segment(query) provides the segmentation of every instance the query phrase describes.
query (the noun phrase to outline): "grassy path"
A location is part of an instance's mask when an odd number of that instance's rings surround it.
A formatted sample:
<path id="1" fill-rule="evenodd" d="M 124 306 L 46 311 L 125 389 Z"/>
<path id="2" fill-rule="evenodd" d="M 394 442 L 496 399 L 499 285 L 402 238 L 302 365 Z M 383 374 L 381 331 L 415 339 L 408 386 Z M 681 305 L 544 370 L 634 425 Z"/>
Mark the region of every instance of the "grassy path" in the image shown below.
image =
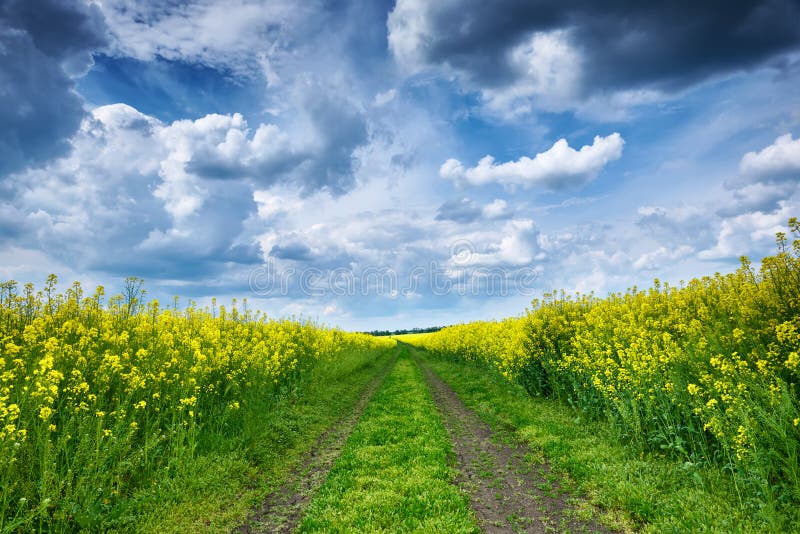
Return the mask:
<path id="1" fill-rule="evenodd" d="M 320 435 L 314 447 L 306 453 L 281 486 L 268 495 L 260 507 L 254 510 L 248 518 L 247 522 L 234 531 L 240 534 L 250 534 L 263 532 L 278 533 L 289 533 L 295 530 L 312 496 L 324 482 L 335 460 L 339 457 L 343 446 L 362 413 L 393 366 L 400 348 L 395 351 L 395 356 L 370 380 L 350 413 L 340 419 Z"/>
<path id="2" fill-rule="evenodd" d="M 344 354 L 332 365 L 321 365 L 312 372 L 297 389 L 277 399 L 254 399 L 243 434 L 228 444 L 228 450 L 201 454 L 181 468 L 176 474 L 135 500 L 130 512 L 130 524 L 118 526 L 118 531 L 165 533 L 229 532 L 243 521 L 249 512 L 260 507 L 266 497 L 284 484 L 294 470 L 299 469 L 319 438 L 338 421 L 352 412 L 367 384 L 386 367 L 392 356 L 391 350 L 385 352 Z"/>
<path id="3" fill-rule="evenodd" d="M 548 399 L 532 398 L 520 386 L 510 383 L 497 373 L 478 366 L 435 359 L 422 350 L 418 352 L 424 365 L 428 366 L 452 388 L 464 403 L 495 430 L 507 434 L 527 448 L 536 462 L 548 462 L 563 488 L 574 494 L 587 495 L 592 506 L 583 509 L 586 514 L 593 514 L 595 519 L 615 530 L 653 532 L 784 532 L 788 531 L 759 524 L 737 502 L 724 473 L 718 468 L 700 466 L 652 454 L 641 453 L 621 442 L 607 421 L 586 421 L 568 407 Z"/>
<path id="4" fill-rule="evenodd" d="M 300 526 L 300 532 L 444 532 L 448 533 L 479 532 L 465 495 L 453 483 L 456 473 L 451 466 L 454 458 L 448 434 L 442 423 L 420 369 L 410 358 L 407 347 L 403 347 L 396 365 L 363 413 L 323 486 L 312 501 Z"/>

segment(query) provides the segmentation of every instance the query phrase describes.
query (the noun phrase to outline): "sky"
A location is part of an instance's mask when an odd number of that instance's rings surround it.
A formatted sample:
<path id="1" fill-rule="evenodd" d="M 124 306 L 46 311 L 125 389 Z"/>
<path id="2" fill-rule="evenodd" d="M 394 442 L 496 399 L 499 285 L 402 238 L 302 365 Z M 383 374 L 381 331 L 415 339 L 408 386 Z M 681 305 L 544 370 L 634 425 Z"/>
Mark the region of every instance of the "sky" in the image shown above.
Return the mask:
<path id="1" fill-rule="evenodd" d="M 272 316 L 298 316 L 351 330 L 413 328 L 517 315 L 550 290 L 606 293 L 651 285 L 655 278 L 672 283 L 736 269 L 743 254 L 756 261 L 775 252 L 775 236 L 800 209 L 800 0 L 729 1 L 441 0 L 353 1 L 151 0 L 1 0 L 0 5 L 0 279 L 42 284 L 50 272 L 58 275 L 62 287 L 79 280 L 88 291 L 101 284 L 109 295 L 120 291 L 126 276 L 141 277 L 151 300 L 229 304 L 234 297 Z"/>

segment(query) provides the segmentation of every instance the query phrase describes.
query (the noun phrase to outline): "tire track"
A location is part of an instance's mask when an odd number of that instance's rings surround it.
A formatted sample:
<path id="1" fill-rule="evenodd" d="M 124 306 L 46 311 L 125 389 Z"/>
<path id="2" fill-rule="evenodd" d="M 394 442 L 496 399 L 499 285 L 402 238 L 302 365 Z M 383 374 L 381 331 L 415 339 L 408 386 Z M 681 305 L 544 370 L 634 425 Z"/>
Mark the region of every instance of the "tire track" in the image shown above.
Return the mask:
<path id="1" fill-rule="evenodd" d="M 246 522 L 231 532 L 238 534 L 274 533 L 291 533 L 297 528 L 312 496 L 325 481 L 331 468 L 338 457 L 348 437 L 367 405 L 397 361 L 400 350 L 400 345 L 385 366 L 368 382 L 351 413 L 334 423 L 320 435 L 312 449 L 305 454 L 296 467 L 292 469 L 285 482 L 266 497 L 261 506 L 251 512 Z"/>
<path id="2" fill-rule="evenodd" d="M 612 532 L 607 528 L 594 522 L 585 522 L 576 518 L 568 498 L 561 490 L 557 478 L 546 463 L 535 465 L 525 459 L 527 451 L 523 446 L 512 447 L 502 442 L 487 424 L 461 401 L 453 390 L 415 355 L 415 360 L 422 370 L 451 439 L 459 473 L 456 482 L 469 495 L 471 505 L 481 527 L 487 533 L 523 532 L 530 533 L 573 532 Z"/>

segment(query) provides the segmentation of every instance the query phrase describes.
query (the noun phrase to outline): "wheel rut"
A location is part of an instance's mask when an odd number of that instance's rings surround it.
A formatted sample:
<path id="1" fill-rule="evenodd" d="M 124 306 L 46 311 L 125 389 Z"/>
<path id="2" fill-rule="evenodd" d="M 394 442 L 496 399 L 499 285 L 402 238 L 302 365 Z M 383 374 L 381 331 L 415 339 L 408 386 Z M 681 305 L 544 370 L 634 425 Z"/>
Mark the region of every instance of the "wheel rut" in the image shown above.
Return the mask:
<path id="1" fill-rule="evenodd" d="M 469 495 L 471 505 L 481 528 L 488 533 L 524 532 L 529 533 L 573 532 L 613 532 L 607 528 L 594 522 L 581 520 L 576 516 L 572 498 L 563 492 L 555 475 L 546 463 L 534 463 L 525 457 L 530 453 L 525 447 L 508 445 L 473 411 L 467 407 L 447 384 L 416 356 L 416 363 L 421 367 L 451 440 L 459 473 L 455 482 Z"/>
<path id="2" fill-rule="evenodd" d="M 365 408 L 397 361 L 400 350 L 399 346 L 388 362 L 367 384 L 351 412 L 333 424 L 320 435 L 312 449 L 307 452 L 281 485 L 267 496 L 261 505 L 250 513 L 246 522 L 231 532 L 238 534 L 274 533 L 290 533 L 296 530 L 313 495 L 325 481 L 353 428 L 360 418 Z"/>

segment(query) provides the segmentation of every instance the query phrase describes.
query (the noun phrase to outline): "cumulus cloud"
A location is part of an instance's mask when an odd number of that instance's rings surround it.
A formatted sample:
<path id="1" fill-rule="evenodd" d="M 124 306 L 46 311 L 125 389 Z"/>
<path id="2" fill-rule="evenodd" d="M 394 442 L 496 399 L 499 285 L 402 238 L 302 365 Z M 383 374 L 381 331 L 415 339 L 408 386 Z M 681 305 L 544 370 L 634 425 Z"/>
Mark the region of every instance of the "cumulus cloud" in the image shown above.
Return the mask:
<path id="1" fill-rule="evenodd" d="M 790 198 L 800 187 L 800 139 L 794 140 L 791 134 L 786 134 L 777 138 L 774 143 L 760 150 L 746 153 L 740 160 L 738 175 L 726 181 L 725 186 L 730 193 L 730 198 L 719 206 L 717 212 L 722 216 L 730 217 L 745 213 L 756 211 L 767 213 L 778 209 L 782 201 Z"/>
<path id="2" fill-rule="evenodd" d="M 176 121 L 170 125 L 159 129 L 156 135 L 159 142 L 169 152 L 160 164 L 161 184 L 155 189 L 155 195 L 164 201 L 167 209 L 177 220 L 192 214 L 201 206 L 208 195 L 206 188 L 198 179 L 223 180 L 252 179 L 264 185 L 269 185 L 276 182 L 305 158 L 291 147 L 288 136 L 275 125 L 261 124 L 251 136 L 247 121 L 239 114 L 227 115 L 212 114 L 193 121 L 189 120 Z"/>
<path id="3" fill-rule="evenodd" d="M 540 234 L 533 220 L 527 219 L 512 219 L 503 225 L 499 241 L 489 246 L 483 251 L 476 251 L 462 258 L 457 258 L 453 260 L 457 266 L 495 266 L 499 265 L 514 266 L 530 265 L 536 260 L 542 260 L 545 256 L 542 251 Z"/>
<path id="4" fill-rule="evenodd" d="M 509 66 L 516 78 L 516 83 L 495 87 L 485 87 L 482 92 L 490 109 L 503 115 L 514 116 L 529 113 L 534 110 L 534 103 L 539 109 L 558 110 L 568 109 L 579 95 L 581 88 L 582 56 L 568 41 L 566 30 L 558 30 L 550 32 L 536 32 L 528 39 L 510 49 L 508 53 Z"/>
<path id="5" fill-rule="evenodd" d="M 790 133 L 778 137 L 773 144 L 757 152 L 749 152 L 742 157 L 739 167 L 740 173 L 742 177 L 752 182 L 780 182 L 789 181 L 800 182 L 800 139 L 793 139 Z"/>
<path id="6" fill-rule="evenodd" d="M 506 201 L 502 199 L 495 199 L 490 203 L 483 207 L 482 212 L 485 217 L 489 219 L 499 219 L 506 218 L 511 216 L 511 211 Z"/>
<path id="7" fill-rule="evenodd" d="M 275 124 L 260 124 L 253 132 L 242 115 L 237 113 L 229 115 L 211 114 L 195 120 L 180 120 L 156 129 L 156 139 L 168 152 L 160 163 L 161 182 L 153 193 L 164 202 L 167 210 L 177 221 L 194 214 L 209 197 L 207 181 L 246 180 L 263 189 L 282 182 L 295 185 L 307 195 L 323 191 L 336 195 L 343 194 L 354 186 L 358 158 L 353 152 L 368 141 L 366 119 L 363 114 L 347 102 L 323 95 L 312 98 L 307 111 L 311 125 L 302 139 L 293 138 Z"/>
<path id="8" fill-rule="evenodd" d="M 343 97 L 322 91 L 318 91 L 308 96 L 304 104 L 313 128 L 310 151 L 314 154 L 300 165 L 296 177 L 307 194 L 326 189 L 333 194 L 342 194 L 355 185 L 355 173 L 360 163 L 355 151 L 366 144 L 370 140 L 366 114 L 357 106 Z"/>
<path id="9" fill-rule="evenodd" d="M 308 261 L 312 260 L 313 256 L 311 249 L 303 243 L 299 242 L 289 242 L 285 244 L 277 244 L 272 247 L 269 252 L 269 255 L 275 258 L 288 260 L 303 261 Z"/>
<path id="10" fill-rule="evenodd" d="M 147 235 L 149 228 L 169 223 L 159 201 L 152 196 L 149 188 L 157 179 L 158 161 L 164 152 L 151 142 L 153 129 L 159 123 L 126 106 L 99 110 L 96 116 L 87 117 L 72 140 L 73 150 L 68 156 L 58 159 L 43 167 L 13 175 L 7 182 L 10 196 L 9 202 L 20 213 L 14 224 L 21 243 L 28 247 L 37 247 L 51 254 L 59 261 L 80 269 L 94 266 L 99 262 L 126 262 L 126 254 L 109 252 L 130 250 Z"/>
<path id="11" fill-rule="evenodd" d="M 267 221 L 273 221 L 284 216 L 289 212 L 299 210 L 302 206 L 301 200 L 290 200 L 279 195 L 273 194 L 266 190 L 255 190 L 253 193 L 253 198 L 257 205 L 257 212 L 260 219 Z"/>
<path id="12" fill-rule="evenodd" d="M 607 164 L 621 158 L 624 141 L 618 132 L 605 137 L 596 136 L 592 145 L 586 145 L 577 150 L 570 147 L 566 139 L 560 139 L 548 150 L 538 154 L 533 158 L 525 156 L 516 161 L 497 164 L 492 156 L 488 155 L 481 159 L 475 167 L 465 168 L 459 160 L 449 159 L 439 168 L 441 177 L 472 185 L 482 185 L 490 183 L 528 187 L 540 186 L 555 190 L 581 186 L 594 179 Z"/>
<path id="13" fill-rule="evenodd" d="M 791 0 L 726 4 L 724 10 L 714 3 L 680 2 L 618 2 L 611 5 L 579 0 L 532 2 L 513 0 L 489 3 L 474 0 L 449 0 L 435 3 L 421 0 L 398 0 L 387 21 L 389 47 L 397 61 L 410 73 L 428 69 L 442 69 L 459 77 L 467 86 L 481 90 L 490 105 L 510 113 L 527 111 L 532 106 L 547 109 L 561 109 L 568 105 L 579 107 L 582 100 L 622 92 L 632 93 L 642 89 L 670 92 L 685 88 L 719 74 L 751 68 L 800 45 L 800 28 L 795 22 L 800 16 L 800 7 Z"/>
<path id="14" fill-rule="evenodd" d="M 785 205 L 772 213 L 764 213 L 759 211 L 751 212 L 724 219 L 720 223 L 717 235 L 717 241 L 714 246 L 700 252 L 697 257 L 705 260 L 726 259 L 736 259 L 743 255 L 749 255 L 754 249 L 765 250 L 775 241 L 775 233 L 785 230 L 785 226 L 789 217 L 796 215 L 789 206 Z"/>
<path id="15" fill-rule="evenodd" d="M 800 206 L 800 160 L 796 157 L 800 144 L 788 134 L 777 138 L 774 143 L 760 150 L 748 152 L 740 160 L 738 175 L 725 182 L 721 192 L 712 202 L 669 207 L 647 206 L 639 208 L 637 225 L 662 246 L 656 250 L 642 254 L 634 266 L 641 269 L 655 268 L 667 261 L 680 259 L 684 252 L 696 251 L 696 257 L 702 260 L 733 261 L 744 255 L 761 255 L 769 253 L 776 233 L 783 230 L 789 217 L 795 216 Z"/>
<path id="16" fill-rule="evenodd" d="M 266 191 L 278 182 L 297 191 L 341 191 L 352 183 L 352 148 L 342 147 L 330 126 L 338 121 L 345 133 L 343 143 L 351 142 L 353 134 L 347 135 L 349 112 L 336 109 L 310 114 L 323 124 L 319 137 L 297 141 L 273 124 L 261 124 L 252 131 L 243 116 L 211 114 L 195 120 L 181 120 L 167 124 L 126 104 L 97 107 L 82 123 L 78 133 L 71 139 L 72 153 L 41 168 L 15 174 L 4 184 L 9 201 L 0 203 L 0 219 L 9 221 L 0 238 L 14 243 L 17 239 L 51 252 L 58 260 L 84 269 L 175 277 L 197 278 L 253 264 L 263 257 L 254 229 L 283 209 L 290 209 L 300 202 L 290 201 L 276 205 Z M 294 242 L 282 243 L 274 251 L 278 256 L 303 258 L 302 251 Z"/>
<path id="17" fill-rule="evenodd" d="M 77 131 L 85 114 L 82 99 L 74 91 L 74 78 L 83 75 L 92 64 L 92 52 L 106 44 L 106 28 L 101 14 L 95 5 L 90 5 L 80 0 L 10 0 L 0 4 L 0 142 L 0 176 L 65 154 L 69 149 L 68 138 Z"/>

